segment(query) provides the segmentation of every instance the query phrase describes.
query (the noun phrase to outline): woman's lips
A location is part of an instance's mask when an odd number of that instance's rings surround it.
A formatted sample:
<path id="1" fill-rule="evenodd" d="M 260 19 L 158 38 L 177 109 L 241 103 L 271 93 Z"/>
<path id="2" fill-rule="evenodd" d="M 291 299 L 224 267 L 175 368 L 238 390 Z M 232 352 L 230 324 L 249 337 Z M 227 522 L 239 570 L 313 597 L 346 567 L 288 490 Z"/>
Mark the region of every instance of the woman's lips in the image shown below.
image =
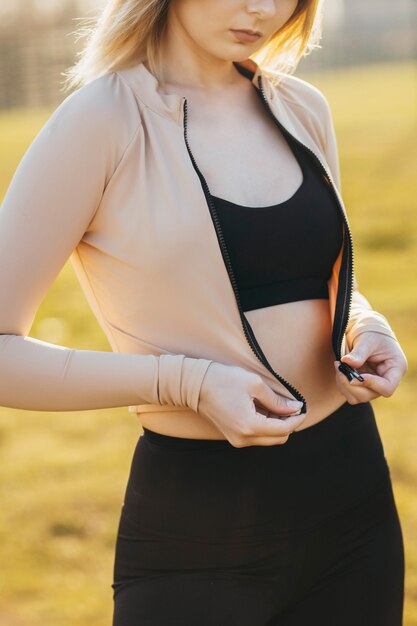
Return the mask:
<path id="1" fill-rule="evenodd" d="M 230 29 L 232 33 L 236 38 L 238 40 L 244 42 L 253 42 L 258 40 L 261 36 L 262 35 L 256 34 L 251 34 L 245 31 L 235 30 Z"/>

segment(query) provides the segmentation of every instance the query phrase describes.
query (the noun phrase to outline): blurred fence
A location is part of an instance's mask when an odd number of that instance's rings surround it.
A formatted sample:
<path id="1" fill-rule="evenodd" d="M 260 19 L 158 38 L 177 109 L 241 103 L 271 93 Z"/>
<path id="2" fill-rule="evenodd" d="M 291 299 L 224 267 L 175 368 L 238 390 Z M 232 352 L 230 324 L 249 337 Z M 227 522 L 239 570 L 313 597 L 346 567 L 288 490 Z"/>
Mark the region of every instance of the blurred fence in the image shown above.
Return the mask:
<path id="1" fill-rule="evenodd" d="M 44 0 L 26 0 L 22 10 L 4 26 L 4 20 L 0 26 L 0 109 L 22 106 L 56 106 L 66 96 L 60 90 L 64 76 L 60 74 L 74 62 L 76 52 L 83 46 L 83 38 L 76 42 L 73 33 L 80 24 L 75 18 L 93 15 L 91 8 L 88 12 L 80 10 L 86 0 L 60 4 L 60 13 L 55 13 L 46 20 L 36 17 L 36 3 Z M 347 0 L 346 5 L 340 0 L 330 0 L 342 6 L 342 19 L 325 25 L 321 47 L 300 61 L 297 72 L 300 76 L 314 70 L 364 63 L 416 58 L 416 3 L 411 0 L 398 0 L 394 3 L 383 0 L 368 0 L 365 6 L 362 0 Z M 98 6 L 103 0 L 95 0 Z M 54 0 L 48 0 L 52 7 Z"/>
<path id="2" fill-rule="evenodd" d="M 15 32 L 3 33 L 0 37 L 0 108 L 11 108 L 17 106 L 30 106 L 57 105 L 64 97 L 63 92 L 59 91 L 64 77 L 60 73 L 73 62 L 76 47 L 68 35 L 69 29 L 63 25 L 48 29 L 37 29 L 33 32 L 26 32 L 26 28 Z"/>

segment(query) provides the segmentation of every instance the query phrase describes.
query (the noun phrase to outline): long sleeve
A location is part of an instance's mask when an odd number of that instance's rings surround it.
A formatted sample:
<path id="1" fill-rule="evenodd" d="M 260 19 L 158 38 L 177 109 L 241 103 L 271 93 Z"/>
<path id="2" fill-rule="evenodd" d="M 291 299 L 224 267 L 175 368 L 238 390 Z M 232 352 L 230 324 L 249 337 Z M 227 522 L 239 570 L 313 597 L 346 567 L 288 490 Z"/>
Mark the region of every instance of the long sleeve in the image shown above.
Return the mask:
<path id="1" fill-rule="evenodd" d="M 97 409 L 146 403 L 173 404 L 198 409 L 199 390 L 210 360 L 189 358 L 184 355 L 140 355 L 76 349 L 44 342 L 28 336 L 37 310 L 49 287 L 88 228 L 99 206 L 104 191 L 140 126 L 140 115 L 136 127 L 126 125 L 120 101 L 122 87 L 115 74 L 94 81 L 71 94 L 60 104 L 34 139 L 18 165 L 0 208 L 0 406 L 22 409 L 52 411 Z"/>
<path id="2" fill-rule="evenodd" d="M 352 304 L 351 302 L 350 316 L 346 330 L 347 349 L 351 349 L 356 338 L 359 334 L 369 331 L 377 332 L 391 337 L 397 341 L 398 340 L 386 317 L 381 313 L 373 309 L 371 304 L 363 294 L 359 290 L 358 281 L 354 273 L 353 281 Z M 334 181 L 340 193 L 341 191 L 341 180 L 339 158 L 336 135 L 331 110 L 328 102 L 321 93 L 324 107 L 324 119 L 323 126 L 324 130 L 323 147 L 330 170 Z"/>

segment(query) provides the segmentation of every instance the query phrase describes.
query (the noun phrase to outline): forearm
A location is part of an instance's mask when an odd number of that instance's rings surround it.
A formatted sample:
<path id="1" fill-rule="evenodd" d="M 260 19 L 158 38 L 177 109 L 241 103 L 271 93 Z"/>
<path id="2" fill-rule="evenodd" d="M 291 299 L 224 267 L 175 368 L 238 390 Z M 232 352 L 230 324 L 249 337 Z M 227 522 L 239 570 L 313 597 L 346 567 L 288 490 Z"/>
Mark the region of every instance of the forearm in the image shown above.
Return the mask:
<path id="1" fill-rule="evenodd" d="M 179 355 L 140 355 L 88 350 L 78 350 L 44 342 L 27 336 L 5 334 L 0 336 L 0 406 L 29 410 L 48 411 L 70 411 L 107 408 L 149 403 L 160 404 L 172 404 L 197 409 L 200 389 L 205 373 L 211 361 L 204 359 L 196 359 Z"/>

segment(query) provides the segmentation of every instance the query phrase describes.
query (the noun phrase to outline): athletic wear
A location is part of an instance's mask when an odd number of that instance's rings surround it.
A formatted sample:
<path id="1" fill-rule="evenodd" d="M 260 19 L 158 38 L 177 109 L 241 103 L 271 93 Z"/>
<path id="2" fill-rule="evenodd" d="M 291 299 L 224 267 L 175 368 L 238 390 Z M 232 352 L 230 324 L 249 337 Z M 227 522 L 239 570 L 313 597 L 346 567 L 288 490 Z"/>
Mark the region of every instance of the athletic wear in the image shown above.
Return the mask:
<path id="1" fill-rule="evenodd" d="M 236 278 L 238 291 L 242 308 L 246 311 L 283 303 L 318 298 L 328 299 L 328 284 L 333 266 L 343 242 L 342 233 L 342 221 L 335 199 L 317 166 L 296 141 L 284 134 L 291 149 L 302 171 L 303 182 L 288 200 L 274 205 L 258 207 L 242 206 L 225 199 L 213 196 L 227 247 Z"/>
<path id="2" fill-rule="evenodd" d="M 78 410 L 130 405 L 132 411 L 179 410 L 197 411 L 201 384 L 211 360 L 240 366 L 260 375 L 274 391 L 291 397 L 293 391 L 272 372 L 250 326 L 238 307 L 208 191 L 196 170 L 186 142 L 186 98 L 163 94 L 155 77 L 142 62 L 127 69 L 107 73 L 70 94 L 53 113 L 22 158 L 0 207 L 0 405 L 31 410 Z M 326 167 L 323 176 L 344 211 L 340 188 L 336 143 L 328 102 L 317 88 L 296 76 L 282 75 L 278 85 L 250 59 L 235 65 L 263 93 L 272 116 Z M 88 301 L 114 352 L 75 349 L 36 340 L 28 336 L 35 314 L 48 289 L 69 257 Z M 342 354 L 358 334 L 371 329 L 396 338 L 385 317 L 374 310 L 352 281 L 352 260 L 346 223 L 344 227 L 344 243 L 334 265 L 329 282 L 329 305 L 334 349 Z"/>
<path id="3" fill-rule="evenodd" d="M 145 429 L 135 448 L 123 503 L 117 536 L 113 578 L 114 602 L 113 626 L 304 626 L 309 623 L 324 626 L 402 626 L 404 591 L 404 544 L 387 463 L 371 403 L 350 405 L 346 402 L 324 420 L 305 429 L 293 432 L 285 444 L 234 448 L 228 441 L 175 438 Z"/>
<path id="4" fill-rule="evenodd" d="M 157 80 L 141 62 L 131 68 L 103 75 L 68 96 L 37 135 L 16 170 L 0 210 L 0 405 L 33 410 L 77 410 L 129 405 L 134 412 L 171 410 L 173 420 L 176 408 L 197 411 L 201 384 L 212 359 L 256 372 L 275 391 L 288 393 L 291 388 L 272 371 L 238 303 L 212 199 L 188 146 L 186 121 L 187 103 L 183 97 L 161 93 Z M 385 503 L 375 494 L 386 473 L 369 420 L 356 419 L 350 424 L 331 418 L 291 436 L 284 445 L 235 449 L 227 442 L 198 441 L 197 448 L 176 450 L 141 437 L 128 490 L 119 537 L 116 576 L 118 587 L 116 626 L 175 624 L 205 626 L 211 614 L 216 625 L 258 626 L 307 594 L 325 593 L 331 611 L 343 593 L 343 612 L 338 602 L 339 626 L 355 612 L 348 625 L 366 618 L 355 613 L 365 596 L 379 626 L 398 626 L 402 567 L 399 530 L 387 489 Z M 341 193 L 336 144 L 329 106 L 321 92 L 304 80 L 285 74 L 277 85 L 249 59 L 235 65 L 259 90 L 278 125 L 299 140 L 317 164 L 343 215 L 343 241 L 328 281 L 332 344 L 339 357 L 360 333 L 371 330 L 396 338 L 388 322 L 357 289 L 353 273 L 351 239 Z M 28 337 L 37 310 L 50 285 L 69 257 L 90 305 L 110 343 L 113 352 L 72 349 Z"/>

